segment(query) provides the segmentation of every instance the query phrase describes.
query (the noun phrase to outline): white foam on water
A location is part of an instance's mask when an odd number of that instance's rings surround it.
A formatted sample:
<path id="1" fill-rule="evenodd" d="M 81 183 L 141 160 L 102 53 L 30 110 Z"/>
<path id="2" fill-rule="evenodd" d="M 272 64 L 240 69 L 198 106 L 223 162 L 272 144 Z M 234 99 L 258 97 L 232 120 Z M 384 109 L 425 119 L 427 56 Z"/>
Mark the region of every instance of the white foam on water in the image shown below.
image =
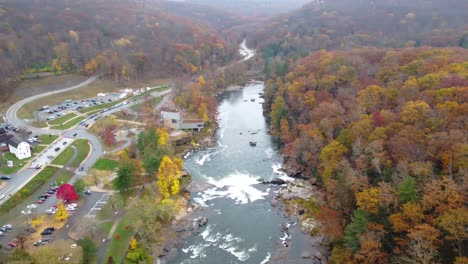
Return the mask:
<path id="1" fill-rule="evenodd" d="M 255 244 L 253 247 L 248 249 L 248 252 L 256 252 L 257 251 L 257 247 Z"/>
<path id="2" fill-rule="evenodd" d="M 230 247 L 224 250 L 228 252 L 237 258 L 238 260 L 243 262 L 247 260 L 250 256 L 246 251 L 238 250 L 238 248 L 234 247 Z"/>
<path id="3" fill-rule="evenodd" d="M 187 159 L 191 154 L 190 150 L 189 152 L 188 152 L 182 157 L 185 159 Z"/>
<path id="4" fill-rule="evenodd" d="M 199 160 L 195 161 L 198 165 L 203 166 L 206 161 L 209 160 L 210 160 L 210 155 L 212 154 L 206 154 L 202 156 Z"/>
<path id="5" fill-rule="evenodd" d="M 280 163 L 273 163 L 272 165 L 273 173 L 279 176 L 276 177 L 279 178 L 287 182 L 295 181 L 294 180 L 294 178 L 290 177 L 284 172 L 281 170 L 282 166 Z"/>
<path id="6" fill-rule="evenodd" d="M 260 264 L 265 264 L 269 261 L 271 257 L 271 253 L 269 252 L 268 252 L 266 257 L 265 258 Z"/>
<path id="7" fill-rule="evenodd" d="M 274 151 L 271 147 L 268 147 L 265 151 L 266 154 L 269 159 L 271 159 L 273 156 L 275 152 Z"/>
<path id="8" fill-rule="evenodd" d="M 206 257 L 206 253 L 203 252 L 206 247 L 210 246 L 210 244 L 200 244 L 198 245 L 191 245 L 187 248 L 183 248 L 182 251 L 187 254 L 191 254 L 189 257 L 193 259 L 194 258 L 204 258 Z"/>
<path id="9" fill-rule="evenodd" d="M 263 192 L 254 187 L 254 185 L 259 185 L 258 177 L 254 177 L 237 171 L 220 180 L 215 180 L 214 178 L 208 177 L 208 182 L 216 187 L 209 189 L 202 193 L 200 198 L 199 203 L 205 203 L 210 200 L 218 198 L 225 197 L 234 200 L 236 204 L 246 204 L 258 200 L 264 199 L 268 195 L 268 191 Z"/>
<path id="10" fill-rule="evenodd" d="M 206 239 L 210 233 L 211 229 L 211 225 L 208 225 L 200 235 L 206 240 Z"/>
<path id="11" fill-rule="evenodd" d="M 202 199 L 204 198 L 198 197 L 194 197 L 193 199 L 194 203 L 195 203 L 200 206 L 203 207 L 209 207 L 209 205 L 205 203 L 207 202 Z M 201 193 L 197 193 L 200 195 L 201 195 Z"/>

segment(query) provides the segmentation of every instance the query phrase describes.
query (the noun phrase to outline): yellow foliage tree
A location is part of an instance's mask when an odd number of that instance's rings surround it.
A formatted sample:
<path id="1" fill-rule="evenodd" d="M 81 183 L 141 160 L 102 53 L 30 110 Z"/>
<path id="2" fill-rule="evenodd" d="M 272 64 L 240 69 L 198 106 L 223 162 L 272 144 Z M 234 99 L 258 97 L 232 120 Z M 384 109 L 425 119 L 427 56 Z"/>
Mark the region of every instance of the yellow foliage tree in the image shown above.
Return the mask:
<path id="1" fill-rule="evenodd" d="M 162 160 L 158 170 L 158 178 L 157 185 L 161 193 L 165 199 L 169 198 L 171 195 L 175 195 L 179 193 L 180 189 L 180 178 L 182 174 L 182 167 L 183 163 L 181 159 L 175 157 L 174 161 L 167 155 L 162 158 Z"/>
<path id="2" fill-rule="evenodd" d="M 69 215 L 64 205 L 60 202 L 61 203 L 58 203 L 57 211 L 55 215 L 55 218 L 60 221 L 62 221 L 67 219 Z"/>
<path id="3" fill-rule="evenodd" d="M 390 216 L 390 220 L 392 227 L 395 232 L 406 232 L 417 225 L 420 224 L 424 217 L 421 206 L 419 204 L 411 203 L 407 203 L 403 205 L 403 211 L 399 213 L 394 214 Z"/>
<path id="4" fill-rule="evenodd" d="M 379 204 L 379 195 L 380 193 L 378 188 L 373 187 L 368 189 L 367 189 L 357 193 L 356 196 L 356 203 L 359 208 L 365 211 L 370 214 L 375 214 L 378 212 Z"/>
<path id="5" fill-rule="evenodd" d="M 44 216 L 38 216 L 40 217 L 36 217 L 31 220 L 31 227 L 36 228 L 43 224 L 44 222 Z"/>
<path id="6" fill-rule="evenodd" d="M 137 248 L 138 244 L 137 239 L 136 241 L 135 237 L 133 237 L 130 239 L 129 246 L 131 250 L 135 250 Z"/>
<path id="7" fill-rule="evenodd" d="M 348 150 L 348 149 L 339 142 L 337 140 L 333 140 L 333 141 L 322 149 L 320 156 L 320 165 L 322 169 L 322 174 L 323 182 L 327 185 L 329 180 L 333 175 L 337 167 L 343 156 Z"/>
<path id="8" fill-rule="evenodd" d="M 204 75 L 200 75 L 198 79 L 198 81 L 199 85 L 203 87 L 204 86 L 206 85 L 206 82 L 203 76 Z"/>
<path id="9" fill-rule="evenodd" d="M 159 128 L 157 129 L 158 139 L 158 145 L 163 145 L 163 146 L 167 145 L 167 143 L 169 139 L 169 135 L 167 131 L 163 129 Z"/>

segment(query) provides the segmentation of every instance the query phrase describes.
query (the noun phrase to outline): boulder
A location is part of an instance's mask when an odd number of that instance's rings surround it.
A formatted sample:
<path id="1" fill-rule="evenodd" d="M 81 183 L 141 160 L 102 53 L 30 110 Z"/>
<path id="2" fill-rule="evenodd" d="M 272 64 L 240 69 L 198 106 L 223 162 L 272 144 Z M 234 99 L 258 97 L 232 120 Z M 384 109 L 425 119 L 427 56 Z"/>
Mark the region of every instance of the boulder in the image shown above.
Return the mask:
<path id="1" fill-rule="evenodd" d="M 305 259 L 308 259 L 312 257 L 312 254 L 309 252 L 307 251 L 305 251 L 301 253 L 301 257 Z"/>
<path id="2" fill-rule="evenodd" d="M 270 183 L 276 185 L 282 185 L 286 183 L 283 179 L 277 178 L 275 178 L 268 183 Z"/>
<path id="3" fill-rule="evenodd" d="M 300 199 L 307 200 L 309 199 L 314 195 L 316 191 L 316 187 L 312 186 L 309 181 L 301 180 L 294 180 L 296 181 L 289 182 L 287 186 L 286 187 L 281 189 L 279 193 L 281 198 L 286 200 L 295 199 Z"/>

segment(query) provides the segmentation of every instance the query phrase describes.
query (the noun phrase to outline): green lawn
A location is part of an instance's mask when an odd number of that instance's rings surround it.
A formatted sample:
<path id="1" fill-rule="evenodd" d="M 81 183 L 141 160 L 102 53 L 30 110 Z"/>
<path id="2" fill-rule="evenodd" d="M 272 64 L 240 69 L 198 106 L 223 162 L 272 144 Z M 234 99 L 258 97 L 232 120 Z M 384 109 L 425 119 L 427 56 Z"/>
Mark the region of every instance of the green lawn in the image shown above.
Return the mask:
<path id="1" fill-rule="evenodd" d="M 4 154 L 0 159 L 0 172 L 7 174 L 15 173 L 16 172 L 24 166 L 31 158 L 23 159 L 21 160 L 17 159 L 15 155 L 11 153 L 4 153 Z M 12 160 L 13 162 L 13 167 L 7 167 L 7 160 Z"/>
<path id="2" fill-rule="evenodd" d="M 100 110 L 106 108 L 108 108 L 117 104 L 127 99 L 124 99 L 126 98 L 115 101 L 102 104 L 100 104 L 86 108 L 78 110 L 80 111 L 78 112 L 84 113 L 88 113 L 93 111 Z"/>
<path id="3" fill-rule="evenodd" d="M 65 165 L 72 157 L 74 152 L 72 148 L 70 147 L 68 147 L 54 159 L 51 163 L 55 165 Z"/>
<path id="4" fill-rule="evenodd" d="M 119 163 L 116 161 L 108 159 L 102 158 L 101 158 L 97 160 L 93 167 L 94 168 L 100 170 L 112 171 L 116 169 Z"/>
<path id="5" fill-rule="evenodd" d="M 42 144 L 44 144 L 48 145 L 55 141 L 58 137 L 57 135 L 53 135 L 49 134 L 50 135 L 42 135 L 38 137 L 38 140 L 42 142 Z"/>
<path id="6" fill-rule="evenodd" d="M 55 129 L 64 130 L 68 129 L 76 125 L 80 122 L 84 120 L 87 117 L 83 116 L 79 116 L 70 120 L 66 123 L 61 125 L 53 126 L 52 125 L 51 129 Z"/>
<path id="7" fill-rule="evenodd" d="M 33 153 L 36 154 L 37 154 L 43 151 L 46 147 L 47 146 L 41 146 L 37 145 L 39 146 L 34 146 L 33 149 Z"/>
<path id="8" fill-rule="evenodd" d="M 114 221 L 111 220 L 109 221 L 104 222 L 99 225 L 99 229 L 103 237 L 107 237 L 109 233 L 111 228 L 113 225 Z"/>
<path id="9" fill-rule="evenodd" d="M 107 260 L 111 256 L 113 257 L 114 263 L 121 263 L 124 257 L 127 250 L 129 241 L 131 237 L 135 231 L 135 222 L 137 218 L 136 212 L 129 211 L 125 215 L 120 221 L 106 250 L 105 257 L 102 259 Z"/>
<path id="10" fill-rule="evenodd" d="M 74 152 L 72 146 L 75 146 L 78 152 L 76 159 L 70 164 L 70 166 L 75 168 L 79 166 L 86 157 L 88 154 L 90 149 L 89 147 L 88 140 L 84 139 L 79 139 L 77 140 L 76 140 L 68 147 L 58 156 L 52 161 L 52 164 L 59 165 L 65 165 L 70 159 L 73 155 Z"/>
<path id="11" fill-rule="evenodd" d="M 154 108 L 158 103 L 162 101 L 162 97 L 155 97 L 141 103 L 134 105 L 130 107 L 131 109 L 138 112 L 142 112 L 145 108 Z"/>
<path id="12" fill-rule="evenodd" d="M 70 113 L 53 120 L 52 120 L 47 123 L 50 125 L 59 125 L 64 123 L 73 118 L 77 116 L 75 113 Z"/>
<path id="13" fill-rule="evenodd" d="M 0 216 L 2 216 L 30 197 L 33 193 L 46 183 L 59 169 L 55 167 L 46 167 L 40 172 L 30 181 L 22 188 L 12 197 L 3 203 L 0 207 Z"/>
<path id="14" fill-rule="evenodd" d="M 67 170 L 65 170 L 57 177 L 56 181 L 58 185 L 60 185 L 64 183 L 67 183 L 71 178 L 71 177 L 75 174 Z"/>

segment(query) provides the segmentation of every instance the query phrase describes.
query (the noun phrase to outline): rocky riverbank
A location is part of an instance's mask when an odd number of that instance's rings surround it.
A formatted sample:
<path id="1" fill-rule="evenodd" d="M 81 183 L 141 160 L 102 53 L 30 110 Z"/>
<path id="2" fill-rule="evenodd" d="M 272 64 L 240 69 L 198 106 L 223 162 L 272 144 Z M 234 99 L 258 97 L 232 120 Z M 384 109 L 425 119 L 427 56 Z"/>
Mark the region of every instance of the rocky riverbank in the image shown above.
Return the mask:
<path id="1" fill-rule="evenodd" d="M 321 225 L 313 216 L 313 211 L 321 197 L 318 187 L 309 181 L 300 178 L 283 184 L 271 201 L 271 205 L 284 214 L 285 222 L 280 228 L 284 236 L 281 242 L 278 246 L 276 253 L 271 258 L 269 263 L 276 264 L 283 263 L 292 254 L 298 254 L 292 250 L 295 243 L 299 243 L 303 246 L 306 245 L 306 250 L 300 252 L 302 258 L 310 260 L 310 263 L 327 263 L 329 253 L 325 244 L 323 235 L 320 233 Z M 306 238 L 299 241 L 295 240 L 295 235 L 300 232 L 311 236 L 297 236 L 299 237 Z M 279 184 L 282 180 L 278 178 L 266 183 L 275 184 Z"/>

